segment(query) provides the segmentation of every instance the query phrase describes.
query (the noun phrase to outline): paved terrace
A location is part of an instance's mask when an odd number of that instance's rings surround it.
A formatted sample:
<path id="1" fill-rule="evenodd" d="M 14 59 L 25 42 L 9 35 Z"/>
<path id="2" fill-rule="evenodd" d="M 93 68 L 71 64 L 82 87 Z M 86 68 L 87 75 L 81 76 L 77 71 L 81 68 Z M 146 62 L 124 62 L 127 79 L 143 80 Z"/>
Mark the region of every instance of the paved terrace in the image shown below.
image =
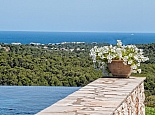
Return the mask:
<path id="1" fill-rule="evenodd" d="M 37 115 L 114 115 L 114 113 L 137 87 L 141 84 L 142 84 L 145 79 L 146 78 L 140 77 L 131 77 L 127 79 L 119 78 L 100 78 L 82 88 L 75 92 L 71 94 L 65 98 L 59 101 L 47 108 L 36 114 Z"/>

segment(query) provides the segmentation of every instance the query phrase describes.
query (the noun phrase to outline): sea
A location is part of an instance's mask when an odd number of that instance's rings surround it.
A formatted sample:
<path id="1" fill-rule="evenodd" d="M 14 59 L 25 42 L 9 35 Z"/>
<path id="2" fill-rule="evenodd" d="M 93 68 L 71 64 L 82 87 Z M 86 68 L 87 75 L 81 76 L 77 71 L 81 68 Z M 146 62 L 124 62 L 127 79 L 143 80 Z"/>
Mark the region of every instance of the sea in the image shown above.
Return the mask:
<path id="1" fill-rule="evenodd" d="M 124 45 L 129 44 L 146 44 L 155 43 L 155 33 L 129 33 L 107 32 L 46 32 L 14 31 L 0 31 L 0 43 L 9 44 L 14 43 L 29 44 L 33 42 L 34 43 L 47 44 L 51 43 L 74 42 L 79 42 L 92 43 L 94 42 L 99 43 L 103 43 L 116 44 L 117 39 L 122 41 Z M 68 95 L 80 89 L 80 87 L 58 87 L 48 86 L 50 87 L 44 86 L 0 86 L 0 115 L 33 115 L 47 107 L 53 104 L 59 100 L 62 99 Z"/>
<path id="2" fill-rule="evenodd" d="M 93 43 L 91 42 L 103 43 L 116 44 L 117 39 L 122 41 L 124 45 L 129 44 L 140 44 L 155 43 L 155 33 L 127 33 L 109 32 L 42 32 L 24 31 L 0 31 L 0 43 L 13 43 L 30 44 L 31 42 L 45 44 L 53 43 L 72 42 L 78 42 Z"/>
<path id="3" fill-rule="evenodd" d="M 0 86 L 0 115 L 33 115 L 44 109 L 58 101 L 64 98 L 70 94 L 81 88 L 79 87 L 64 87 L 46 86 Z"/>

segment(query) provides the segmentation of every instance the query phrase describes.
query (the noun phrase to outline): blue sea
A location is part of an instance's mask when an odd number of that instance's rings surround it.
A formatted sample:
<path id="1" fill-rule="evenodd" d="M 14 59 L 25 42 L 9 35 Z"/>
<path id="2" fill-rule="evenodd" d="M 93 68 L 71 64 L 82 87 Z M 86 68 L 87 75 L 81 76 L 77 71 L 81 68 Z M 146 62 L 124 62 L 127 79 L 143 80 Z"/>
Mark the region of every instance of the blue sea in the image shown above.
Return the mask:
<path id="1" fill-rule="evenodd" d="M 59 100 L 67 96 L 77 90 L 81 88 L 79 87 L 63 87 L 45 86 L 0 86 L 0 115 L 33 115 L 44 109 L 49 106 L 53 104 Z"/>
<path id="2" fill-rule="evenodd" d="M 122 40 L 123 44 L 140 44 L 155 43 L 155 33 L 121 33 L 99 32 L 38 32 L 20 31 L 0 31 L 0 43 L 9 43 L 18 42 L 24 44 L 28 44 L 32 42 L 37 43 L 45 44 L 52 43 L 71 42 L 83 42 L 90 43 L 94 42 L 101 43 L 106 43 L 115 44 L 116 42 L 116 40 Z"/>

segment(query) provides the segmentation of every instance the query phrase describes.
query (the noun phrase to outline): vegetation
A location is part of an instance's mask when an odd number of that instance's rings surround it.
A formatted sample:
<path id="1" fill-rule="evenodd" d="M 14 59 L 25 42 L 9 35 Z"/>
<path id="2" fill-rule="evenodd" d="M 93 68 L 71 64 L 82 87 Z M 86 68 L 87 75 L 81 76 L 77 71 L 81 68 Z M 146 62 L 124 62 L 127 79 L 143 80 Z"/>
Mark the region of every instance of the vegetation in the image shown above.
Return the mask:
<path id="1" fill-rule="evenodd" d="M 93 64 L 90 58 L 88 53 L 84 51 L 83 52 L 77 51 L 71 52 L 69 51 L 53 50 L 38 48 L 35 47 L 37 46 L 23 45 L 4 45 L 4 44 L 0 46 L 3 47 L 9 47 L 10 51 L 6 52 L 3 48 L 1 48 L 0 55 L 0 84 L 3 85 L 28 85 L 26 86 L 35 85 L 40 85 L 61 86 L 83 86 L 102 76 L 102 75 L 101 71 L 97 72 L 96 71 L 93 67 Z"/>
<path id="2" fill-rule="evenodd" d="M 146 115 L 154 115 L 155 113 L 155 108 L 150 107 L 146 107 L 145 110 Z"/>
<path id="3" fill-rule="evenodd" d="M 83 86 L 89 83 L 102 76 L 102 70 L 95 70 L 93 65 L 92 60 L 89 55 L 90 49 L 96 45 L 101 46 L 108 44 L 100 44 L 92 43 L 94 44 L 80 43 L 65 43 L 63 44 L 59 44 L 37 45 L 33 44 L 29 45 L 18 45 L 4 44 L 0 44 L 0 85 L 24 85 L 29 86 L 33 85 L 38 86 L 38 85 L 59 86 Z M 145 104 L 151 107 L 155 107 L 155 75 L 154 77 L 155 69 L 155 44 L 145 44 L 137 45 L 138 48 L 144 49 L 144 54 L 150 58 L 150 60 L 146 62 L 141 65 L 142 73 L 140 74 L 132 74 L 135 76 L 146 76 L 145 85 L 145 89 L 146 99 Z M 150 110 L 146 107 L 146 111 L 153 111 L 154 109 Z"/>

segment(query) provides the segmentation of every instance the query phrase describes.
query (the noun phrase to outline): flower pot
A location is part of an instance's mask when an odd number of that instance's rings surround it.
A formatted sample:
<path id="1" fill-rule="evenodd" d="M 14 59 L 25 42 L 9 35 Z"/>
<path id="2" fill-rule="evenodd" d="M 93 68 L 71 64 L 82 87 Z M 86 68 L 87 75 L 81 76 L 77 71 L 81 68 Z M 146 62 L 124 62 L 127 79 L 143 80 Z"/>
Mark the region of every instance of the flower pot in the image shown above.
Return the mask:
<path id="1" fill-rule="evenodd" d="M 130 66 L 131 65 L 125 65 L 123 64 L 123 60 L 112 60 L 112 62 L 110 63 L 108 63 L 108 67 L 110 71 L 114 77 L 129 78 L 129 77 L 131 74 L 132 70 Z"/>

